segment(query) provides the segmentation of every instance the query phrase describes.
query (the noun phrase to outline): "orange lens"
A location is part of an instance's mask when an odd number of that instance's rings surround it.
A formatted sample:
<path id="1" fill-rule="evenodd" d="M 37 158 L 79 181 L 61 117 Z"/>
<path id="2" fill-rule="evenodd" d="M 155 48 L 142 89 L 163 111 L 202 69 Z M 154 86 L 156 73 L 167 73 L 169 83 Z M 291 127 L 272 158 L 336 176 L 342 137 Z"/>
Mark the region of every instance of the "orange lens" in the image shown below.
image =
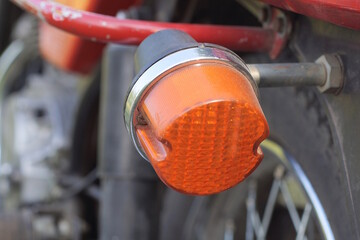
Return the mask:
<path id="1" fill-rule="evenodd" d="M 263 156 L 259 145 L 268 135 L 269 129 L 253 88 L 247 78 L 232 66 L 215 61 L 195 64 L 183 67 L 175 70 L 163 77 L 153 85 L 139 103 L 134 122 L 138 139 L 147 156 L 160 178 L 169 186 L 181 192 L 199 195 L 211 194 L 226 190 L 240 182 L 250 174 L 260 162 Z"/>

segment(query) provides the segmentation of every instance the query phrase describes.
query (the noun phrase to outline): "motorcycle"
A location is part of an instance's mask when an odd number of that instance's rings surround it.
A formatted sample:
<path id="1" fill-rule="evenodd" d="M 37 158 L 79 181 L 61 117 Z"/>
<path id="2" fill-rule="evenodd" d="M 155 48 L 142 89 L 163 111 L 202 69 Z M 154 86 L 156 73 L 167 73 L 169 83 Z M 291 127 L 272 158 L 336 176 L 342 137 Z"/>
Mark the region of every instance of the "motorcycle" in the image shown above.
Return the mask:
<path id="1" fill-rule="evenodd" d="M 12 0 L 18 7 L 7 1 L 0 1 L 0 172 L 0 239 L 245 239 L 360 239 L 359 223 L 360 207 L 358 148 L 360 128 L 357 122 L 360 118 L 359 72 L 360 8 L 357 1 L 314 0 L 306 1 L 193 0 L 189 1 L 163 0 L 86 1 Z"/>

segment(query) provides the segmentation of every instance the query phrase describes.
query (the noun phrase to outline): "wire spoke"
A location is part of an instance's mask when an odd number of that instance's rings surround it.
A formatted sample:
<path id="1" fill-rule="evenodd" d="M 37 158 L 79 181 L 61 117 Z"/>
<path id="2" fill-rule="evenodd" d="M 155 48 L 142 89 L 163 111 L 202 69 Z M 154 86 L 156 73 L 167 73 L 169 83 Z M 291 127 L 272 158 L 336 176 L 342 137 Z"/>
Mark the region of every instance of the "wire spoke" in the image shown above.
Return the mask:
<path id="1" fill-rule="evenodd" d="M 262 224 L 264 231 L 265 235 L 266 235 L 274 209 L 276 202 L 277 197 L 279 192 L 280 186 L 280 180 L 276 179 L 273 183 L 268 200 L 266 205 L 264 214 Z"/>
<path id="2" fill-rule="evenodd" d="M 252 214 L 251 212 L 252 210 L 250 206 L 249 199 L 247 202 L 247 209 L 246 226 L 246 234 L 245 232 L 246 236 L 245 239 L 248 240 L 253 240 L 254 236 L 253 225 L 251 221 L 251 214 Z"/>
<path id="3" fill-rule="evenodd" d="M 224 240 L 234 240 L 234 234 L 235 228 L 233 219 L 228 219 L 225 224 L 225 231 Z"/>
<path id="4" fill-rule="evenodd" d="M 305 232 L 310 216 L 310 215 L 312 208 L 311 204 L 307 203 L 305 207 L 304 211 L 299 228 L 299 231 L 298 229 L 296 240 L 301 240 L 305 239 L 304 236 Z"/>
<path id="5" fill-rule="evenodd" d="M 285 202 L 285 205 L 289 213 L 292 222 L 297 234 L 296 236 L 296 240 L 306 240 L 307 238 L 305 234 L 306 230 L 309 220 L 312 209 L 312 205 L 308 202 L 306 203 L 301 219 L 295 205 L 294 201 L 291 195 L 288 187 L 286 181 L 283 167 L 279 167 L 275 169 L 274 178 L 264 211 L 262 220 L 256 208 L 257 188 L 257 181 L 251 181 L 249 185 L 248 195 L 246 203 L 247 205 L 246 232 L 245 240 L 253 240 L 255 235 L 257 240 L 262 240 L 266 239 L 267 234 L 278 197 L 281 194 Z"/>
<path id="6" fill-rule="evenodd" d="M 280 186 L 282 195 L 283 196 L 288 210 L 292 221 L 297 232 L 300 224 L 300 218 L 297 211 L 294 203 L 291 197 L 290 193 L 286 184 L 284 181 L 282 181 Z"/>

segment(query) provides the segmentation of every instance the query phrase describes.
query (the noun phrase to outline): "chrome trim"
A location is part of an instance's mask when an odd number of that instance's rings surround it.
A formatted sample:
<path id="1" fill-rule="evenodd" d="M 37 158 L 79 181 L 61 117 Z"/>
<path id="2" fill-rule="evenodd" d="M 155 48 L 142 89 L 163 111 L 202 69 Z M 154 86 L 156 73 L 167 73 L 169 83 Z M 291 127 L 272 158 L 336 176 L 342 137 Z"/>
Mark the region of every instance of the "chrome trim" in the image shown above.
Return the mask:
<path id="1" fill-rule="evenodd" d="M 257 67 L 254 64 L 250 64 L 248 65 L 249 71 L 257 85 L 260 83 L 260 73 Z"/>
<path id="2" fill-rule="evenodd" d="M 124 118 L 126 127 L 131 136 L 133 142 L 137 150 L 143 158 L 147 159 L 147 158 L 139 143 L 135 133 L 135 128 L 132 123 L 133 123 L 135 110 L 139 101 L 140 101 L 147 89 L 157 82 L 161 77 L 169 73 L 169 71 L 190 64 L 194 64 L 206 61 L 219 61 L 233 66 L 250 79 L 255 92 L 257 95 L 257 86 L 249 72 L 249 70 L 243 60 L 234 53 L 226 49 L 213 45 L 203 45 L 203 44 L 198 47 L 193 47 L 175 52 L 168 55 L 156 62 L 143 73 L 136 81 L 132 87 L 127 97 L 124 108 Z"/>

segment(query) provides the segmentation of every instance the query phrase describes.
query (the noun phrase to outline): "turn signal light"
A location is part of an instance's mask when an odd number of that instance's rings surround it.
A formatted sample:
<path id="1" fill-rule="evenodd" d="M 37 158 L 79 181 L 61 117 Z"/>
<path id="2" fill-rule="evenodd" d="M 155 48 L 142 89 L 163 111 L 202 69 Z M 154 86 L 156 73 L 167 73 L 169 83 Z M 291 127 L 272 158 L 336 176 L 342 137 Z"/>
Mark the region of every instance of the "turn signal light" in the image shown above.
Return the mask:
<path id="1" fill-rule="evenodd" d="M 175 30 L 166 30 L 152 35 L 139 46 L 137 57 L 143 57 L 138 62 L 138 67 L 145 66 L 135 79 L 128 96 L 125 108 L 125 122 L 134 142 L 142 156 L 148 159 L 163 182 L 170 187 L 184 193 L 199 195 L 205 195 L 221 192 L 234 186 L 246 178 L 261 162 L 263 155 L 259 145 L 269 134 L 268 125 L 257 98 L 257 88 L 243 61 L 229 50 L 213 45 L 198 44 L 186 34 Z M 174 41 L 170 41 L 172 46 L 168 53 L 163 41 L 170 40 L 168 36 L 180 39 L 183 44 L 180 49 L 174 48 Z M 162 54 L 149 57 L 149 44 L 153 44 L 151 49 L 156 51 L 156 43 L 160 43 Z"/>

